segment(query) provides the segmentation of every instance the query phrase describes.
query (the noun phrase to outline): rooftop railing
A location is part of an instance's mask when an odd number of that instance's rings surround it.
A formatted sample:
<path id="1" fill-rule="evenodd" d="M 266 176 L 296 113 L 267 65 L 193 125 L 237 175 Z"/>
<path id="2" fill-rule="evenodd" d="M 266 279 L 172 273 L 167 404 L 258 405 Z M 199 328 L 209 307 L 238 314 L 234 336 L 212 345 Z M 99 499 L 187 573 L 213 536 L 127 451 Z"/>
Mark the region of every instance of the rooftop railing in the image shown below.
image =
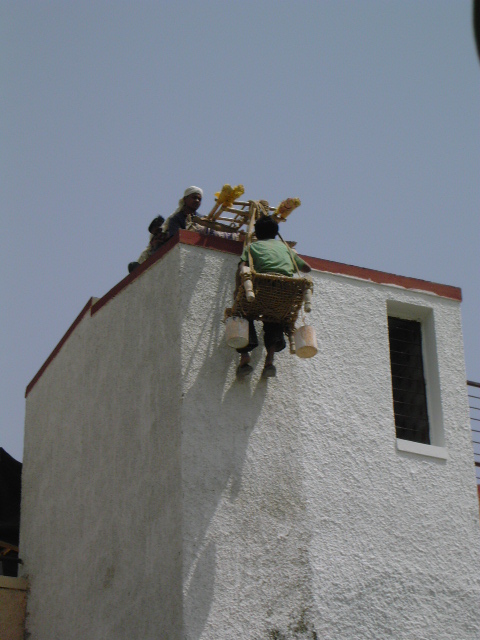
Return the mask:
<path id="1" fill-rule="evenodd" d="M 468 393 L 472 439 L 474 454 L 474 461 L 477 481 L 477 485 L 480 485 L 480 383 L 467 380 Z"/>

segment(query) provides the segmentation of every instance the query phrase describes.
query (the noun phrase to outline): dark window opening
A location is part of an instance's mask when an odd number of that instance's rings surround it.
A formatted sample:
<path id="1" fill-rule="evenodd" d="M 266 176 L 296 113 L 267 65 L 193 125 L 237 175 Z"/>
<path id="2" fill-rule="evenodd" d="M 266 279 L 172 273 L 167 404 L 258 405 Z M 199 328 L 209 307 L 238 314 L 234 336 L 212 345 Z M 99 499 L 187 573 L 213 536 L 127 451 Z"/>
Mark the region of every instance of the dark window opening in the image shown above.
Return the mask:
<path id="1" fill-rule="evenodd" d="M 391 368 L 394 411 L 397 438 L 426 444 L 430 444 L 429 428 L 425 382 L 423 367 L 421 326 L 419 322 L 392 317 L 388 317 Z"/>

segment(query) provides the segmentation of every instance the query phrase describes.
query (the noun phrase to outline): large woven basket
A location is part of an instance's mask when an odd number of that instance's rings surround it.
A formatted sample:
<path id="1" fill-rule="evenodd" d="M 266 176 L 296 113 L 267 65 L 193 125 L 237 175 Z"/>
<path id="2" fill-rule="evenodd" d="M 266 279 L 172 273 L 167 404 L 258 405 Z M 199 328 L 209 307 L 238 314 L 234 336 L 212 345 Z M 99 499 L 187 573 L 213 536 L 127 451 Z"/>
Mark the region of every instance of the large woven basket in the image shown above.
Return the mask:
<path id="1" fill-rule="evenodd" d="M 291 277 L 268 273 L 262 274 L 254 272 L 252 276 L 252 281 L 255 298 L 252 302 L 247 302 L 243 283 L 239 288 L 232 308 L 225 311 L 226 317 L 238 316 L 250 319 L 284 324 L 286 332 L 292 332 L 303 302 L 304 293 L 307 288 L 311 288 L 312 284 L 310 280 L 306 278 Z"/>

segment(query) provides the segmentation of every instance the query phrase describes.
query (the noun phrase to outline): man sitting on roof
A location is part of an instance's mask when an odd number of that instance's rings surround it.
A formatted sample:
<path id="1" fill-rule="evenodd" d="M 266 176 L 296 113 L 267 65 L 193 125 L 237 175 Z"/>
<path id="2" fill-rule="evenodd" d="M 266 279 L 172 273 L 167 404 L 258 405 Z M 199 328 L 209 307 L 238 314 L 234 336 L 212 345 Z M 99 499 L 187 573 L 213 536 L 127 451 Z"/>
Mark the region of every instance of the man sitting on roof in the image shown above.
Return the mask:
<path id="1" fill-rule="evenodd" d="M 180 229 L 187 229 L 191 224 L 191 220 L 201 204 L 203 194 L 203 190 L 195 186 L 191 186 L 186 189 L 183 196 L 179 201 L 178 206 L 172 215 L 167 218 L 162 227 L 162 231 L 166 234 L 166 239 L 171 237 Z"/>
<path id="2" fill-rule="evenodd" d="M 296 271 L 295 262 L 299 270 L 306 273 L 311 271 L 311 267 L 281 241 L 276 239 L 278 232 L 278 223 L 269 216 L 262 216 L 255 224 L 255 234 L 258 240 L 244 249 L 241 258 L 240 267 L 244 263 L 249 264 L 249 251 L 252 258 L 254 270 L 258 273 L 274 273 L 292 277 Z M 281 324 L 264 322 L 264 343 L 267 352 L 262 377 L 275 377 L 276 369 L 273 363 L 275 353 L 285 349 L 284 329 Z M 237 369 L 237 376 L 241 378 L 249 375 L 253 370 L 250 364 L 250 352 L 259 345 L 253 321 L 252 319 L 249 323 L 249 344 L 245 347 L 237 350 L 241 355 L 240 363 Z"/>
<path id="3" fill-rule="evenodd" d="M 192 220 L 201 204 L 203 193 L 202 189 L 195 186 L 191 186 L 186 189 L 183 196 L 179 201 L 177 209 L 166 220 L 160 215 L 152 221 L 149 228 L 151 234 L 149 244 L 146 249 L 142 252 L 137 261 L 129 263 L 128 268 L 129 274 L 142 263 L 180 229 L 187 229 L 195 231 L 204 235 L 211 235 L 228 239 L 239 240 L 239 234 L 214 230 L 194 222 Z"/>
<path id="4" fill-rule="evenodd" d="M 239 234 L 235 233 L 215 230 L 194 222 L 193 219 L 201 203 L 203 192 L 200 188 L 193 186 L 186 189 L 183 197 L 179 201 L 179 205 L 176 210 L 167 220 L 163 225 L 162 230 L 165 234 L 166 239 L 172 236 L 180 229 L 186 229 L 195 231 L 204 235 L 210 235 L 223 238 L 235 240 L 239 240 Z"/>
<path id="5" fill-rule="evenodd" d="M 150 235 L 149 243 L 144 251 L 140 255 L 136 262 L 129 263 L 128 268 L 129 274 L 156 251 L 165 241 L 165 235 L 161 230 L 162 226 L 165 221 L 165 219 L 160 215 L 153 219 L 148 228 Z"/>

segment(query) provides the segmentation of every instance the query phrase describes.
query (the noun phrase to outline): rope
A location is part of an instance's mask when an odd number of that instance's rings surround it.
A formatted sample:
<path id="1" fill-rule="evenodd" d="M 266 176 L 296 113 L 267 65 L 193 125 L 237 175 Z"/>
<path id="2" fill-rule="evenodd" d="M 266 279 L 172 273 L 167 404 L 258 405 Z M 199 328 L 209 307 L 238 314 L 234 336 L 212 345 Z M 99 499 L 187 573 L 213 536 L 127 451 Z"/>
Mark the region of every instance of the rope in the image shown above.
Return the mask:
<path id="1" fill-rule="evenodd" d="M 278 235 L 281 240 L 287 248 L 289 252 L 290 256 L 291 259 L 296 269 L 297 273 L 297 274 L 301 279 L 302 277 L 299 270 L 298 265 L 295 259 L 293 250 L 283 238 L 280 234 L 279 232 Z M 303 305 L 302 304 L 301 311 L 301 315 L 304 326 L 306 323 L 306 319 Z"/>
<path id="2" fill-rule="evenodd" d="M 289 250 L 290 257 L 299 277 L 302 277 L 299 270 L 298 265 L 294 257 L 294 254 L 292 249 L 279 233 L 278 232 L 278 236 L 287 248 L 288 252 Z"/>

